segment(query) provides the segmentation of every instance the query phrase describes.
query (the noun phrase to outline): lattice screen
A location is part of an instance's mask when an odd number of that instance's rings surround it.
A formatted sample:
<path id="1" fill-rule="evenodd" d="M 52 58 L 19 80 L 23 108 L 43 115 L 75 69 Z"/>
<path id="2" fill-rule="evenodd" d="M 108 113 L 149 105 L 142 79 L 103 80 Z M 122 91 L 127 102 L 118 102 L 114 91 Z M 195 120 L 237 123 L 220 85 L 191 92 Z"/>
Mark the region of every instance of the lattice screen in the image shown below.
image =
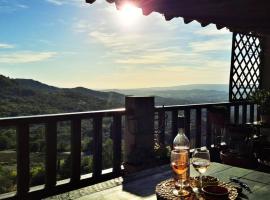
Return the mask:
<path id="1" fill-rule="evenodd" d="M 249 94 L 260 87 L 260 71 L 262 63 L 261 59 L 262 51 L 261 39 L 258 37 L 250 35 L 247 35 L 236 33 L 233 34 L 232 49 L 231 68 L 230 79 L 230 101 L 238 101 L 245 100 Z"/>

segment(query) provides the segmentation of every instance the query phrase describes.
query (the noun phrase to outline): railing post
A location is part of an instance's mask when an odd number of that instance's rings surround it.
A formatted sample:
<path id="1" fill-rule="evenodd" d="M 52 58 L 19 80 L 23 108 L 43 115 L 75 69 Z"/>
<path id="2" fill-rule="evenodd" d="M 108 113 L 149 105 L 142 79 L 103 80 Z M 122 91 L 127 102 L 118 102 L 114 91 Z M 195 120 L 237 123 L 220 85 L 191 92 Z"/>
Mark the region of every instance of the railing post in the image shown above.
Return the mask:
<path id="1" fill-rule="evenodd" d="M 166 111 L 162 110 L 158 112 L 158 127 L 160 131 L 159 134 L 159 142 L 162 147 L 165 147 L 165 128 L 166 124 L 165 119 L 166 121 L 165 116 L 165 112 Z"/>
<path id="2" fill-rule="evenodd" d="M 132 97 L 130 96 L 125 98 L 126 116 L 126 121 L 125 119 L 126 127 L 126 131 L 124 135 L 124 146 L 125 150 L 124 163 L 126 172 L 133 172 L 139 169 L 141 169 L 152 163 L 154 156 L 153 157 L 154 143 L 154 97 Z"/>
<path id="3" fill-rule="evenodd" d="M 188 108 L 184 110 L 185 122 L 185 126 L 184 124 L 185 128 L 185 133 L 189 140 L 191 140 L 190 135 L 190 109 Z"/>
<path id="4" fill-rule="evenodd" d="M 93 140 L 94 149 L 93 160 L 93 177 L 99 179 L 97 178 L 101 175 L 102 169 L 102 117 L 100 116 L 98 116 L 93 119 L 93 133 L 94 131 Z"/>
<path id="5" fill-rule="evenodd" d="M 196 141 L 195 145 L 196 143 L 196 148 L 199 147 L 201 147 L 201 139 L 202 135 L 200 134 L 202 134 L 201 127 L 202 119 L 202 115 L 201 108 L 197 108 L 196 113 Z"/>
<path id="6" fill-rule="evenodd" d="M 121 158 L 122 148 L 121 150 L 122 142 L 122 116 L 120 115 L 114 115 L 113 118 L 112 139 L 113 137 L 113 172 L 117 175 L 119 175 L 121 171 Z"/>
<path id="7" fill-rule="evenodd" d="M 206 130 L 206 144 L 207 148 L 210 148 L 212 143 L 212 129 L 211 125 L 210 112 L 208 107 L 207 110 L 207 115 Z"/>
<path id="8" fill-rule="evenodd" d="M 19 200 L 27 199 L 29 197 L 27 197 L 29 189 L 30 176 L 29 159 L 30 161 L 29 154 L 29 125 L 27 124 L 19 124 L 17 128 L 17 195 Z"/>
<path id="9" fill-rule="evenodd" d="M 78 118 L 74 118 L 71 122 L 71 182 L 74 184 L 78 183 L 80 179 L 81 155 L 81 120 Z"/>
<path id="10" fill-rule="evenodd" d="M 56 184 L 56 169 L 57 149 L 57 123 L 54 121 L 50 121 L 50 122 L 46 124 L 46 134 L 45 132 L 46 138 L 46 154 L 45 156 L 46 160 L 45 167 L 46 165 L 45 178 L 45 185 L 46 189 L 50 189 L 54 187 Z"/>
<path id="11" fill-rule="evenodd" d="M 270 71 L 270 37 L 268 36 L 264 36 L 260 42 L 263 44 L 261 45 L 262 51 L 261 55 L 260 73 L 260 88 L 263 89 L 270 89 L 270 81 L 269 77 Z"/>

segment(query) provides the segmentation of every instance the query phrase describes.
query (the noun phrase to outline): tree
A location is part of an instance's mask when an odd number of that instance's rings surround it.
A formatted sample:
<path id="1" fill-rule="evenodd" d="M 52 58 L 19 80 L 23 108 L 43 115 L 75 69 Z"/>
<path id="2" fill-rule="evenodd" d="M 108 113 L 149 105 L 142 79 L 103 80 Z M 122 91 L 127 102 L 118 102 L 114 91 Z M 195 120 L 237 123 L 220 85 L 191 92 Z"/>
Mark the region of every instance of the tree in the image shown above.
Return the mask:
<path id="1" fill-rule="evenodd" d="M 108 138 L 107 137 L 103 143 L 102 156 L 103 160 L 102 158 L 102 165 L 103 169 L 106 169 L 112 167 L 113 149 L 112 151 L 113 143 L 112 139 Z"/>

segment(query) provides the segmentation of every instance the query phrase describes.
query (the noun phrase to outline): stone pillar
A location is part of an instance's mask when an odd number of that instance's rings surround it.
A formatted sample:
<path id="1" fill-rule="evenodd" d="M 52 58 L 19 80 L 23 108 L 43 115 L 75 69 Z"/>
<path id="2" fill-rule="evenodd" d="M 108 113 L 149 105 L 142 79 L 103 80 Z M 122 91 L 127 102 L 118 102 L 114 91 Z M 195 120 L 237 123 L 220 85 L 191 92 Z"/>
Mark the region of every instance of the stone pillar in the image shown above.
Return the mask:
<path id="1" fill-rule="evenodd" d="M 263 65 L 261 77 L 261 88 L 264 89 L 270 89 L 270 36 L 265 36 L 263 41 L 264 43 L 262 44 L 263 48 L 264 54 L 262 58 Z"/>
<path id="2" fill-rule="evenodd" d="M 124 154 L 125 170 L 129 171 L 135 171 L 145 167 L 144 166 L 153 161 L 154 157 L 153 150 L 154 152 L 154 97 L 141 97 L 127 96 L 125 99 L 126 117 L 125 124 L 126 130 L 124 134 Z M 131 165 L 134 168 L 131 170 L 129 170 Z"/>

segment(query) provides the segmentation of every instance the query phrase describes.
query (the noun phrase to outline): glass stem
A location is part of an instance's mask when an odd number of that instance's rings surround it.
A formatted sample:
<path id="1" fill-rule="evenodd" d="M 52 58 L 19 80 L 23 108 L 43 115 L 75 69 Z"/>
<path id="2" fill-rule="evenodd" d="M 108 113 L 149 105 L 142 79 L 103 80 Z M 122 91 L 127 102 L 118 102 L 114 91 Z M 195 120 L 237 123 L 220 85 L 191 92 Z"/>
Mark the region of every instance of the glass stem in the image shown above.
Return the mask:
<path id="1" fill-rule="evenodd" d="M 181 193 L 183 188 L 182 184 L 182 180 L 181 179 L 177 180 L 179 181 L 179 186 L 180 184 L 179 189 L 179 193 Z"/>
<path id="2" fill-rule="evenodd" d="M 203 186 L 202 180 L 202 176 L 201 172 L 199 176 L 200 184 L 200 188 L 204 187 Z"/>

